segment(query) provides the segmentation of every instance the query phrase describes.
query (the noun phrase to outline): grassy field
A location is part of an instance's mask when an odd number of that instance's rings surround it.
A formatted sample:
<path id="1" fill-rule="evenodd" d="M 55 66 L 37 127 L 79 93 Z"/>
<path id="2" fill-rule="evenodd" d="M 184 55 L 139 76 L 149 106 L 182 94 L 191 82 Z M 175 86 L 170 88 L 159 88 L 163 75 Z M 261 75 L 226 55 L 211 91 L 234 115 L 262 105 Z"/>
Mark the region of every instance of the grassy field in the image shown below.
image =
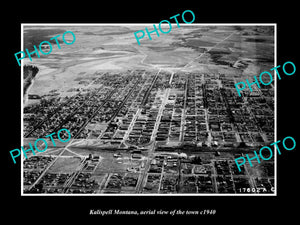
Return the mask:
<path id="1" fill-rule="evenodd" d="M 81 159 L 78 157 L 59 157 L 56 161 L 50 168 L 48 171 L 50 173 L 72 173 L 78 170 L 79 164 L 80 166 Z"/>
<path id="2" fill-rule="evenodd" d="M 141 46 L 137 45 L 133 33 L 138 30 L 143 30 L 144 26 L 131 25 L 123 26 L 118 25 L 114 26 L 24 26 L 24 47 L 30 48 L 33 44 L 37 45 L 40 41 L 48 40 L 57 34 L 61 34 L 65 31 L 70 30 L 76 35 L 76 41 L 71 45 L 65 45 L 60 36 L 58 39 L 61 44 L 61 50 L 55 45 L 51 54 L 41 56 L 41 58 L 33 57 L 32 63 L 28 58 L 24 59 L 25 64 L 37 65 L 40 70 L 31 89 L 29 94 L 46 95 L 54 89 L 58 89 L 59 96 L 72 95 L 68 90 L 73 87 L 81 88 L 85 86 L 77 79 L 83 77 L 85 73 L 93 76 L 100 71 L 123 71 L 129 69 L 143 69 L 161 68 L 175 70 L 183 68 L 189 69 L 205 67 L 209 69 L 211 65 L 218 65 L 222 73 L 223 67 L 229 69 L 238 62 L 245 60 L 252 60 L 246 68 L 235 68 L 241 73 L 253 74 L 259 72 L 261 66 L 273 63 L 273 45 L 274 40 L 272 27 L 268 29 L 257 26 L 245 26 L 241 27 L 233 26 L 184 26 L 172 29 L 170 33 L 161 35 L 158 37 L 152 34 L 152 41 L 146 37 L 141 40 Z M 263 62 L 263 65 L 255 63 L 257 61 Z"/>

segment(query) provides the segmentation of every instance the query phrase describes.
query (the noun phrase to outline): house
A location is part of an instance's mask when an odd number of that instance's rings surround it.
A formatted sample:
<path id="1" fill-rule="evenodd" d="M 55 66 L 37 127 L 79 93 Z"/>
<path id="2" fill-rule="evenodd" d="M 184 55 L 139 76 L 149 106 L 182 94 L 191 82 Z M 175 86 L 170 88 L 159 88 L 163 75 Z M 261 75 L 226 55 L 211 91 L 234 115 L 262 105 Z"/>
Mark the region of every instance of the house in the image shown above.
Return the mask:
<path id="1" fill-rule="evenodd" d="M 42 48 L 40 49 L 50 49 L 50 45 L 49 45 L 45 43 L 44 43 L 38 47 Z M 52 50 L 52 47 L 51 48 Z"/>
<path id="2" fill-rule="evenodd" d="M 135 159 L 141 159 L 143 157 L 139 154 L 135 154 L 137 153 L 133 154 L 132 153 L 132 158 Z"/>

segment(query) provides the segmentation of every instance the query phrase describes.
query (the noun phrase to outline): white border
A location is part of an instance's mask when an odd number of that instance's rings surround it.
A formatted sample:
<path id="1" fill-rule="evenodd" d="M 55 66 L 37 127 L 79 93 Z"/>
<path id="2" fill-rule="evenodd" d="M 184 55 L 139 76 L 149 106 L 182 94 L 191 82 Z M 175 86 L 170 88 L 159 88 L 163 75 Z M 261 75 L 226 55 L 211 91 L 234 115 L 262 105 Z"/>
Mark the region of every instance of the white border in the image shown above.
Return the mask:
<path id="1" fill-rule="evenodd" d="M 275 192 L 272 194 L 263 194 L 265 193 L 257 194 L 254 193 L 250 194 L 245 193 L 241 194 L 222 194 L 218 193 L 200 194 L 189 194 L 185 193 L 177 194 L 138 194 L 140 193 L 132 194 L 73 194 L 46 194 L 42 193 L 40 194 L 36 194 L 28 193 L 24 194 L 23 183 L 23 154 L 21 154 L 21 196 L 96 196 L 148 196 L 168 196 L 172 197 L 183 196 L 189 197 L 200 196 L 262 196 L 268 196 L 272 197 L 277 196 L 277 188 L 278 190 L 277 181 L 277 151 L 274 151 L 275 155 L 274 159 L 275 169 L 274 180 Z M 21 51 L 25 50 L 24 49 L 23 38 L 23 27 L 26 26 L 147 26 L 153 24 L 147 23 L 88 23 L 21 23 Z M 274 26 L 274 68 L 277 64 L 277 23 L 201 23 L 185 24 L 183 23 L 179 26 L 196 26 L 194 25 L 203 26 Z M 22 59 L 21 64 L 21 146 L 23 146 L 23 64 L 24 64 Z M 274 97 L 274 106 L 275 111 L 274 113 L 275 131 L 274 138 L 276 143 L 277 139 L 277 76 L 275 76 L 275 70 L 274 73 L 275 80 Z"/>

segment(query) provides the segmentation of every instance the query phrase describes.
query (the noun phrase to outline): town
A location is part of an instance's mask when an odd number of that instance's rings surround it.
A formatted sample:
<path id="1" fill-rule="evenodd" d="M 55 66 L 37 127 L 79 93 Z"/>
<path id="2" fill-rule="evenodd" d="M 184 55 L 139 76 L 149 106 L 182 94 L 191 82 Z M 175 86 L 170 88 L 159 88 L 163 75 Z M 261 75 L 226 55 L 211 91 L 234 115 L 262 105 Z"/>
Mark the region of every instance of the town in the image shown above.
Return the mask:
<path id="1" fill-rule="evenodd" d="M 273 81 L 273 78 L 271 73 L 267 71 L 263 71 L 259 76 L 260 83 L 266 86 L 266 85 L 270 85 Z M 282 69 L 284 73 L 284 74 L 289 76 L 294 74 L 296 71 L 296 67 L 294 63 L 290 61 L 288 61 L 283 64 Z M 240 96 L 241 96 L 241 92 L 240 91 L 246 88 L 246 86 L 245 82 L 240 82 L 235 84 L 236 89 L 239 95 Z M 261 87 L 256 76 L 254 76 L 254 82 L 251 83 L 250 84 L 248 79 L 246 79 L 246 84 L 247 82 L 250 91 L 254 90 L 250 87 L 255 84 L 256 84 L 258 88 L 262 88 Z M 269 70 L 271 71 L 275 70 L 280 81 L 281 79 L 281 78 L 278 68 L 282 66 L 279 65 Z M 286 64 L 291 64 L 293 68 L 293 72 L 287 72 L 285 68 Z M 262 79 L 262 75 L 263 75 L 267 73 L 270 79 L 267 83 L 265 83 L 266 79 Z M 239 84 L 243 84 L 243 87 L 239 88 L 238 87 Z"/>
<path id="2" fill-rule="evenodd" d="M 56 144 L 52 136 L 55 135 L 62 143 L 67 142 L 71 139 L 70 132 L 66 129 L 63 128 L 58 131 L 57 134 L 55 132 L 49 135 L 45 136 L 46 137 L 50 137 L 50 141 L 51 140 L 54 147 L 56 146 Z M 38 138 L 40 139 L 35 140 L 34 146 L 37 152 L 43 152 L 47 150 L 48 146 L 48 144 L 46 140 L 42 138 Z M 16 164 L 15 158 L 20 156 L 21 155 L 21 151 L 19 149 L 15 149 L 10 151 L 10 154 L 13 160 L 14 164 Z M 25 158 L 29 158 L 27 156 L 27 152 L 31 151 L 34 156 L 35 154 L 35 152 L 33 148 L 31 143 L 29 142 L 28 144 L 30 148 L 26 150 L 25 150 L 23 146 L 21 146 L 22 151 Z M 61 137 L 61 136 L 65 137 L 66 135 L 64 134 L 60 135 L 61 131 L 62 131 L 65 130 L 68 134 L 68 138 L 67 140 L 63 140 Z M 43 144 L 37 145 L 38 141 L 41 141 L 39 140 L 43 141 Z M 14 152 L 18 151 L 17 152 L 19 153 L 17 155 L 11 154 Z M 38 146 L 40 147 L 44 147 L 43 150 L 39 149 Z"/>
<path id="3" fill-rule="evenodd" d="M 26 141 L 34 138 L 41 138 L 64 127 L 70 131 L 72 139 L 68 144 L 48 147 L 47 152 L 39 153 L 24 160 L 24 193 L 81 194 L 127 194 L 210 193 L 241 194 L 241 188 L 265 188 L 266 193 L 274 193 L 274 161 L 270 160 L 259 163 L 253 162 L 251 166 L 246 162 L 237 169 L 234 158 L 253 154 L 253 150 L 274 141 L 274 90 L 272 86 L 263 86 L 252 91 L 244 90 L 242 98 L 238 96 L 234 87 L 235 77 L 226 76 L 221 73 L 210 73 L 181 71 L 173 72 L 161 69 L 137 69 L 121 72 L 97 72 L 91 77 L 77 80 L 88 88 L 70 89 L 73 95 L 58 97 L 54 91 L 44 96 L 35 96 L 39 103 L 30 105 L 24 108 L 24 136 Z"/>

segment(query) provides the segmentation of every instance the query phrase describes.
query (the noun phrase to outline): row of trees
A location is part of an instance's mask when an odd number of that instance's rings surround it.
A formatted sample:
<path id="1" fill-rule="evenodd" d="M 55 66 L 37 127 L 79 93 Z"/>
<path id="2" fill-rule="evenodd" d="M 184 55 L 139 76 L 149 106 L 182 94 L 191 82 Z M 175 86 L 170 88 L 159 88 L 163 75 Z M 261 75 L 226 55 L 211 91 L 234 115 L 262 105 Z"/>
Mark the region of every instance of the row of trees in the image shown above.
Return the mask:
<path id="1" fill-rule="evenodd" d="M 32 78 L 34 78 L 36 74 L 37 74 L 39 70 L 38 67 L 31 65 L 24 65 L 23 70 L 23 75 L 24 81 L 28 76 L 32 76 Z"/>
<path id="2" fill-rule="evenodd" d="M 31 65 L 24 65 L 23 70 L 24 85 L 24 89 L 23 92 L 25 95 L 26 91 L 30 85 L 33 78 L 35 77 L 39 70 L 38 67 Z"/>

